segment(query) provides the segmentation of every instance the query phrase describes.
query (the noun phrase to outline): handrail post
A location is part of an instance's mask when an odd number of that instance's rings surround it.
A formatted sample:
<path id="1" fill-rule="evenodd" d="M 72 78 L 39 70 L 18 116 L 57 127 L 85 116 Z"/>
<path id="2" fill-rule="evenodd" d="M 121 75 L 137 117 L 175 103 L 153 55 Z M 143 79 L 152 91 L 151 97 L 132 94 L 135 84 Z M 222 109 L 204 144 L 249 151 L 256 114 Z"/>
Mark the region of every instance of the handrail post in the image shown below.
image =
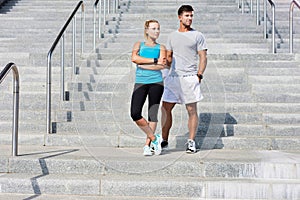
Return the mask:
<path id="1" fill-rule="evenodd" d="M 65 73 L 64 60 L 65 60 L 64 57 L 64 34 L 62 35 L 61 46 L 61 95 L 62 101 L 65 101 L 66 100 L 65 95 L 65 86 L 64 82 L 65 78 L 63 77 L 65 77 Z"/>
<path id="2" fill-rule="evenodd" d="M 106 0 L 104 0 L 104 2 L 103 9 L 104 7 L 103 12 L 103 24 L 105 28 L 106 24 Z"/>
<path id="3" fill-rule="evenodd" d="M 244 14 L 244 0 L 242 0 L 242 6 L 241 4 L 242 8 L 241 7 L 242 10 L 242 14 Z"/>
<path id="4" fill-rule="evenodd" d="M 289 14 L 289 47 L 290 53 L 293 53 L 293 13 L 294 5 L 296 5 L 300 10 L 300 3 L 296 0 L 292 0 L 290 5 Z"/>
<path id="5" fill-rule="evenodd" d="M 289 13 L 289 47 L 290 53 L 293 53 L 293 12 L 294 4 L 293 2 L 295 1 L 291 1 Z"/>
<path id="6" fill-rule="evenodd" d="M 12 138 L 12 156 L 17 156 L 18 154 L 18 134 L 19 114 L 19 90 L 20 86 L 19 81 L 19 73 L 17 67 L 14 63 L 8 63 L 5 67 L 0 73 L 0 85 L 10 71 L 11 69 L 13 72 L 13 119 Z"/>
<path id="7" fill-rule="evenodd" d="M 73 18 L 72 33 L 72 65 L 73 73 L 76 74 L 76 17 Z"/>
<path id="8" fill-rule="evenodd" d="M 116 14 L 118 10 L 120 5 L 119 4 L 119 0 L 116 0 Z"/>
<path id="9" fill-rule="evenodd" d="M 275 38 L 275 5 L 273 2 L 272 7 L 273 12 L 272 17 L 272 52 L 273 54 L 276 53 Z"/>
<path id="10" fill-rule="evenodd" d="M 110 14 L 110 0 L 107 0 L 107 14 Z"/>
<path id="11" fill-rule="evenodd" d="M 85 13 L 84 4 L 82 4 L 82 10 L 81 17 L 82 33 L 81 38 L 82 36 L 82 41 L 81 45 L 82 43 L 81 50 L 81 54 L 85 53 L 84 52 L 85 35 Z"/>
<path id="12" fill-rule="evenodd" d="M 99 0 L 99 4 L 100 2 L 99 6 L 99 10 L 98 17 L 99 17 L 98 22 L 98 27 L 99 25 L 98 30 L 99 28 L 98 33 L 99 40 L 101 37 L 101 33 L 102 35 L 101 30 L 102 23 L 101 25 L 102 18 L 101 15 L 102 17 L 102 0 Z"/>
<path id="13" fill-rule="evenodd" d="M 100 40 L 101 36 L 101 13 L 102 5 L 101 1 L 103 0 L 96 0 L 94 4 L 93 21 L 93 26 L 94 24 L 93 29 L 94 29 L 93 32 L 93 48 L 94 52 L 96 48 L 96 34 L 97 14 L 98 12 L 98 37 Z M 100 4 L 98 7 L 98 3 Z"/>
<path id="14" fill-rule="evenodd" d="M 18 133 L 19 115 L 19 74 L 16 65 L 13 65 L 13 68 L 12 68 L 14 76 L 13 91 L 13 111 L 14 115 L 13 116 L 13 125 L 12 142 L 12 156 L 17 156 L 18 154 Z"/>
<path id="15" fill-rule="evenodd" d="M 51 75 L 52 77 L 51 68 L 51 61 L 52 51 L 49 51 L 47 58 L 47 88 L 46 95 L 47 93 L 46 100 L 46 123 L 47 133 L 50 134 L 51 132 L 51 82 L 52 80 Z"/>
<path id="16" fill-rule="evenodd" d="M 113 0 L 113 12 L 115 15 L 116 11 L 116 3 L 117 5 L 116 0 Z"/>
<path id="17" fill-rule="evenodd" d="M 264 27 L 264 37 L 266 40 L 267 36 L 267 1 L 269 2 L 272 8 L 272 53 L 276 53 L 275 38 L 275 3 L 271 0 L 264 0 L 264 24 L 265 22 Z"/>
<path id="18" fill-rule="evenodd" d="M 263 6 L 264 10 L 264 39 L 268 38 L 267 37 L 267 10 L 266 12 L 267 7 L 266 9 L 267 5 L 266 7 L 267 4 L 266 1 L 268 0 L 263 0 L 264 2 Z"/>
<path id="19" fill-rule="evenodd" d="M 93 9 L 93 49 L 95 52 L 96 38 L 96 17 L 97 9 L 97 5 L 95 2 Z"/>
<path id="20" fill-rule="evenodd" d="M 256 0 L 256 24 L 259 25 L 260 25 L 260 0 Z"/>

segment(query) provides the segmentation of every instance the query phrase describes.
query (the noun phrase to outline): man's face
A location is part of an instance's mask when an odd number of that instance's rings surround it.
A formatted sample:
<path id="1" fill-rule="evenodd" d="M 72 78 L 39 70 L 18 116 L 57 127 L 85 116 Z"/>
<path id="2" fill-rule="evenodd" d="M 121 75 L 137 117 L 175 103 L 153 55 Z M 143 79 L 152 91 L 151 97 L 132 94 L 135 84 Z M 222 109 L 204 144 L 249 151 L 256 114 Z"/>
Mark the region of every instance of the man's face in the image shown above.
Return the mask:
<path id="1" fill-rule="evenodd" d="M 193 18 L 193 11 L 188 11 L 190 12 L 183 12 L 180 16 L 179 14 L 179 19 L 180 21 L 183 25 L 188 27 L 191 26 Z"/>

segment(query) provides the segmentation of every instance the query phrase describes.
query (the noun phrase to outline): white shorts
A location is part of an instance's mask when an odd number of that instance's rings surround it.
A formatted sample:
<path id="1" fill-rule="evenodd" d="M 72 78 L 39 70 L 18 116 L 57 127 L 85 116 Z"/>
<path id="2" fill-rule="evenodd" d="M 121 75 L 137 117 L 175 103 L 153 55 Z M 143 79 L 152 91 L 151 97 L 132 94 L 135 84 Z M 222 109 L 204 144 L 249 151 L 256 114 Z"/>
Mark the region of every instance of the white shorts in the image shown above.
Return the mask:
<path id="1" fill-rule="evenodd" d="M 163 95 L 162 100 L 163 101 L 171 103 L 186 104 L 198 102 L 203 99 L 203 95 L 201 93 L 199 80 L 197 76 L 198 75 L 177 76 L 168 75 L 164 80 L 164 91 Z"/>

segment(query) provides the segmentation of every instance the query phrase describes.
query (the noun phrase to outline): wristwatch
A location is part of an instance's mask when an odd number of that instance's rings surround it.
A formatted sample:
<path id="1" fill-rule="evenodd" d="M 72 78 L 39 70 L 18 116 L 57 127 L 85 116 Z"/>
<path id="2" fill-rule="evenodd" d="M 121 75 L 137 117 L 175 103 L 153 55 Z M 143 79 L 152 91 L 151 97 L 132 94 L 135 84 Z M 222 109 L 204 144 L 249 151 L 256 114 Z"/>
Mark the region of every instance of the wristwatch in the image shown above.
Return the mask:
<path id="1" fill-rule="evenodd" d="M 157 64 L 158 63 L 158 59 L 156 58 L 154 58 L 154 64 Z"/>
<path id="2" fill-rule="evenodd" d="M 199 79 L 203 79 L 203 75 L 201 74 L 197 74 L 197 75 Z"/>

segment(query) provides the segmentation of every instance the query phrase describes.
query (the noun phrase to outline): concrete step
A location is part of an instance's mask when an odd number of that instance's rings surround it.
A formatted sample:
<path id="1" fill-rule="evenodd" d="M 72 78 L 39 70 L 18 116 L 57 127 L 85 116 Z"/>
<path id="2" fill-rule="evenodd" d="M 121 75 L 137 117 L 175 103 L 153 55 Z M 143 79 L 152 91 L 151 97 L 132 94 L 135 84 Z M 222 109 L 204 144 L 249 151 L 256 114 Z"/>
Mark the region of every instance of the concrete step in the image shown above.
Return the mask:
<path id="1" fill-rule="evenodd" d="M 51 200 L 55 199 L 66 200 L 74 199 L 89 200 L 138 200 L 142 198 L 145 200 L 149 200 L 153 199 L 153 197 L 149 197 L 143 196 L 145 197 L 138 197 L 140 196 L 135 197 L 129 196 L 130 197 L 120 196 L 115 196 L 117 195 L 111 196 L 102 196 L 82 195 L 60 195 L 50 194 L 52 195 L 46 194 L 36 194 L 32 195 L 28 194 L 21 194 L 3 193 L 5 194 L 0 194 L 0 199 L 20 200 L 21 199 L 31 198 L 33 197 L 37 200 Z M 180 200 L 183 198 L 179 197 L 168 197 L 169 200 Z M 167 198 L 165 197 L 157 197 L 155 199 L 160 200 L 164 200 Z M 188 198 L 191 200 L 194 198 Z"/>
<path id="2" fill-rule="evenodd" d="M 117 148 L 47 147 L 37 147 L 20 146 L 19 151 L 20 157 L 1 157 L 2 169 L 2 177 L 0 175 L 1 193 L 52 194 L 92 195 L 99 196 L 123 195 L 136 197 L 141 196 L 164 197 L 171 196 L 185 198 L 201 197 L 214 198 L 245 198 L 250 199 L 271 197 L 275 199 L 280 195 L 287 195 L 294 198 L 298 197 L 297 189 L 299 184 L 298 178 L 299 174 L 293 173 L 298 171 L 299 154 L 295 152 L 281 151 L 251 151 L 250 155 L 248 151 L 217 150 L 201 151 L 191 156 L 181 151 L 167 151 L 160 156 L 148 157 L 143 157 L 141 149 L 129 148 Z M 166 187 L 167 192 L 151 195 L 156 187 L 162 188 Z M 228 184 L 238 184 L 243 187 L 235 187 L 236 190 L 226 190 Z M 267 193 L 256 192 L 269 186 L 274 189 Z M 2 152 L 9 156 L 9 146 L 1 146 Z M 244 193 L 247 185 L 256 189 L 248 193 Z M 220 188 L 220 183 L 224 184 L 221 191 L 217 192 L 215 187 Z M 145 191 L 132 186 L 139 184 L 138 188 L 145 187 Z M 204 188 L 212 193 L 203 193 Z M 191 185 L 194 192 L 190 193 Z M 20 187 L 13 187 L 16 183 Z M 182 187 L 188 183 L 189 187 Z M 185 192 L 179 191 L 181 187 Z M 171 174 L 177 174 L 176 178 Z M 187 169 L 182 172 L 182 168 Z M 22 186 L 17 183 L 22 182 Z M 291 190 L 286 190 L 287 186 Z M 149 167 L 144 168 L 145 164 Z"/>
<path id="3" fill-rule="evenodd" d="M 37 195 L 40 193 L 46 194 L 75 195 L 87 195 L 107 197 L 114 196 L 124 196 L 138 198 L 142 198 L 145 196 L 154 198 L 179 197 L 182 199 L 198 198 L 209 199 L 234 199 L 238 198 L 247 199 L 265 199 L 269 198 L 276 199 L 280 199 L 286 196 L 290 199 L 297 199 L 300 195 L 296 192 L 299 185 L 299 181 L 269 181 L 261 179 L 252 184 L 253 180 L 247 179 L 238 180 L 234 179 L 229 179 L 223 180 L 222 178 L 209 180 L 198 178 L 166 177 L 162 180 L 157 178 L 149 177 L 144 177 L 129 175 L 121 176 L 105 176 L 100 179 L 96 177 L 73 176 L 63 175 L 65 176 L 46 175 L 46 176 L 38 174 L 26 175 L 19 174 L 17 179 L 13 174 L 2 176 L 3 186 L 2 191 L 6 193 L 25 193 L 33 195 Z M 4 182 L 13 185 L 22 182 L 22 187 L 14 188 L 8 186 L 4 187 Z M 264 193 L 265 188 L 271 188 L 268 193 Z"/>
<path id="4" fill-rule="evenodd" d="M 60 132 L 47 135 L 45 126 L 44 131 L 36 132 L 32 131 L 19 135 L 19 145 L 42 145 L 44 144 L 50 146 L 75 146 L 82 145 L 88 147 L 116 147 L 129 148 L 127 147 L 135 148 L 138 146 L 142 147 L 145 141 L 145 136 L 141 131 L 137 132 L 137 127 L 134 133 L 130 132 L 129 128 L 134 129 L 131 125 L 127 130 L 127 126 L 122 126 L 122 130 L 118 130 L 118 126 L 111 123 L 108 127 L 95 127 L 79 124 L 76 126 L 72 125 L 68 127 L 66 123 L 63 128 L 62 123 L 57 123 L 56 127 Z M 236 136 L 221 136 L 223 126 L 218 126 L 217 128 L 211 131 L 217 130 L 217 132 L 208 133 L 206 137 L 200 136 L 195 137 L 196 144 L 196 148 L 200 150 L 208 150 L 212 149 L 229 150 L 287 150 L 291 151 L 295 150 L 299 150 L 299 137 L 291 135 L 292 136 L 273 136 L 275 135 L 257 136 L 259 133 L 259 126 L 253 126 L 252 128 L 258 128 L 256 134 Z M 186 128 L 178 127 L 174 127 L 173 133 L 178 135 L 170 136 L 170 148 L 173 150 L 180 150 L 184 151 L 186 147 L 185 145 L 187 141 L 187 134 L 182 134 L 188 132 Z M 11 144 L 12 133 L 8 132 L 0 135 L 2 139 L 1 144 Z M 270 129 L 270 131 L 279 132 L 283 129 Z M 91 132 L 98 132 L 98 135 L 91 135 Z M 228 134 L 233 133 L 229 129 Z M 180 134 L 179 136 L 177 131 L 178 129 Z"/>
<path id="5" fill-rule="evenodd" d="M 142 154 L 142 148 L 127 148 L 105 147 L 90 147 L 76 146 L 72 147 L 52 146 L 38 146 L 32 147 L 24 145 L 20 145 L 18 150 L 20 156 L 16 157 L 9 156 L 10 152 L 10 145 L 2 145 L 1 149 L 3 153 L 1 160 L 2 165 L 1 169 L 1 173 L 29 173 L 36 174 L 42 172 L 45 176 L 65 173 L 67 175 L 110 175 L 127 174 L 138 175 L 144 173 L 151 177 L 161 176 L 165 177 L 172 173 L 178 174 L 178 176 L 191 176 L 205 178 L 221 177 L 240 178 L 253 178 L 297 180 L 300 174 L 294 172 L 299 171 L 299 156 L 298 151 L 257 151 L 213 150 L 202 150 L 194 154 L 187 154 L 183 151 L 171 150 L 163 152 L 161 156 L 145 157 Z M 182 166 L 188 170 L 181 171 Z M 225 171 L 218 171 L 221 167 Z M 143 168 L 147 164 L 149 168 Z M 225 160 L 229 162 L 224 163 Z M 230 155 L 229 157 L 224 155 Z M 245 155 L 248 155 L 247 159 Z"/>

